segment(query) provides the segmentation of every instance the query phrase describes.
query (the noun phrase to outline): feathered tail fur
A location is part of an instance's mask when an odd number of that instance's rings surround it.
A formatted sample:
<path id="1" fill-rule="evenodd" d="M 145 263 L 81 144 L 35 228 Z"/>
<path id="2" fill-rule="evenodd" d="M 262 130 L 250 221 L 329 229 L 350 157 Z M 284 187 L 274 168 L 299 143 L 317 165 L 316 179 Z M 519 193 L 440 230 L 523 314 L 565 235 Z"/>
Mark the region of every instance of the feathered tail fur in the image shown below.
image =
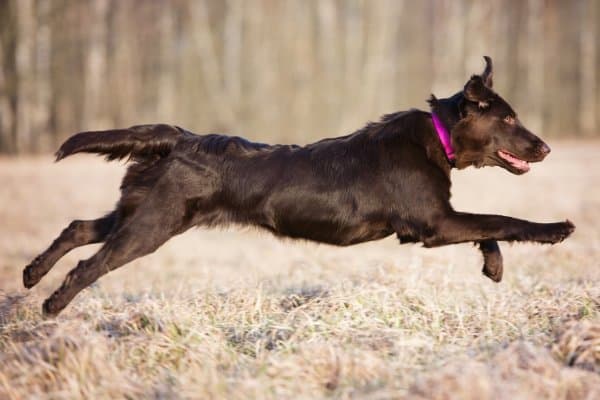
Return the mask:
<path id="1" fill-rule="evenodd" d="M 146 160 L 159 158 L 167 156 L 186 132 L 180 128 L 172 125 L 156 124 L 158 125 L 141 125 L 123 129 L 100 131 L 92 131 L 77 133 L 66 140 L 55 154 L 57 161 L 76 153 L 84 152 L 105 155 L 107 160 L 122 159 L 126 157 L 135 160 Z"/>

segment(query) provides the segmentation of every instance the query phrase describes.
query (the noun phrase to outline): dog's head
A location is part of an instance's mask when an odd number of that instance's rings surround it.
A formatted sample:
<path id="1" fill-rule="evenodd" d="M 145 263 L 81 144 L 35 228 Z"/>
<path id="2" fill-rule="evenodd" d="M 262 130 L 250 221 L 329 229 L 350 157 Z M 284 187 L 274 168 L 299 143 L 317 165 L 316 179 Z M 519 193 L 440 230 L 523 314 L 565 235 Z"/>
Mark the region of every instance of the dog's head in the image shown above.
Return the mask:
<path id="1" fill-rule="evenodd" d="M 541 162 L 550 151 L 549 146 L 523 126 L 512 107 L 492 89 L 493 66 L 490 57 L 484 57 L 486 62 L 485 71 L 480 75 L 473 75 L 465 85 L 463 91 L 447 99 L 437 99 L 432 96 L 430 103 L 434 112 L 440 116 L 451 132 L 451 137 L 456 157 L 455 166 L 460 169 L 472 165 L 476 167 L 489 166 L 500 166 L 515 174 L 523 174 L 529 170 L 529 162 Z"/>

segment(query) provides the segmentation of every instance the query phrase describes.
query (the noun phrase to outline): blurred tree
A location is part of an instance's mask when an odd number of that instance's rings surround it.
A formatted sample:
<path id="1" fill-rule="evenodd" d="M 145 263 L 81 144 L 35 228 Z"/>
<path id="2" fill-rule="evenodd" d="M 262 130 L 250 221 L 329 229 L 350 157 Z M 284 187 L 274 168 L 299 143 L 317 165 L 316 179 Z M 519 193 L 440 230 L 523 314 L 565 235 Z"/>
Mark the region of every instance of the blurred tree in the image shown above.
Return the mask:
<path id="1" fill-rule="evenodd" d="M 581 100 L 580 104 L 581 108 L 580 121 L 582 132 L 587 135 L 594 134 L 596 130 L 600 128 L 600 101 L 598 79 L 600 79 L 599 72 L 598 50 L 600 47 L 600 40 L 597 39 L 600 32 L 600 23 L 598 23 L 600 16 L 600 6 L 598 1 L 594 0 L 585 0 L 582 5 L 582 16 L 581 29 L 579 29 L 581 51 L 580 49 L 581 59 L 579 64 L 580 72 L 580 94 Z"/>
<path id="2" fill-rule="evenodd" d="M 4 152 L 13 153 L 17 151 L 17 126 L 18 96 L 17 92 L 18 80 L 16 58 L 18 38 L 17 19 L 17 15 L 15 3 L 10 1 L 0 2 L 0 58 L 2 67 L 0 71 L 0 149 Z"/>
<path id="3" fill-rule="evenodd" d="M 412 107 L 426 108 L 425 100 L 431 92 L 443 97 L 459 90 L 470 74 L 481 71 L 483 54 L 492 56 L 497 68 L 496 88 L 516 106 L 524 123 L 545 135 L 596 135 L 600 130 L 600 39 L 600 0 L 507 0 L 500 2 L 473 2 L 466 0 L 325 0 L 313 1 L 291 0 L 0 0 L 0 153 L 49 152 L 74 131 L 156 122 L 176 123 L 198 132 L 224 131 L 258 140 L 305 143 L 321 137 L 344 134 L 385 113 Z"/>

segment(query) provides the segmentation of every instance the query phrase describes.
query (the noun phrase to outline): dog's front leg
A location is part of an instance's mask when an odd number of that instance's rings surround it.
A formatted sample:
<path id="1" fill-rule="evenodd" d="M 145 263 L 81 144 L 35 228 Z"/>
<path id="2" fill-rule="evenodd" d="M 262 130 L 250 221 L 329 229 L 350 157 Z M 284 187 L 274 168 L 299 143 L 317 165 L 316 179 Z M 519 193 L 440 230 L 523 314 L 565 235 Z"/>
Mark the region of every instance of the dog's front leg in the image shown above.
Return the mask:
<path id="1" fill-rule="evenodd" d="M 484 264 L 482 271 L 483 274 L 495 282 L 500 282 L 503 274 L 503 258 L 497 241 L 493 240 L 485 240 L 478 243 L 483 256 Z"/>
<path id="2" fill-rule="evenodd" d="M 429 234 L 421 239 L 426 247 L 433 247 L 464 242 L 501 241 L 530 241 L 542 243 L 556 243 L 562 241 L 574 231 L 575 227 L 570 221 L 551 223 L 536 223 L 505 216 L 495 215 L 474 214 L 454 212 L 436 219 L 436 223 L 430 224 L 431 228 Z M 490 244 L 483 245 L 488 250 L 493 249 Z"/>

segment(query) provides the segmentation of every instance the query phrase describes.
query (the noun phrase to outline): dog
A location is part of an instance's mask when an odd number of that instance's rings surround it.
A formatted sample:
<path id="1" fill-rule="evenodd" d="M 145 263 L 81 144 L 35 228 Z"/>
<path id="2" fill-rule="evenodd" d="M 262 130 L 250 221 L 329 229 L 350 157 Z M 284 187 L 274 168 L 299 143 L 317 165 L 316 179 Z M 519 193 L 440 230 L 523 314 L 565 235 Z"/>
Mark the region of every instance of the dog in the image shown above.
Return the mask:
<path id="1" fill-rule="evenodd" d="M 422 243 L 426 248 L 472 241 L 478 245 L 484 259 L 483 274 L 499 283 L 503 273 L 502 255 L 497 241 L 525 241 L 554 244 L 563 240 L 576 229 L 572 222 L 536 223 L 504 216 L 473 214 L 455 211 L 450 203 L 450 173 L 453 168 L 499 166 L 516 175 L 528 172 L 529 163 L 543 161 L 551 148 L 523 126 L 512 107 L 493 90 L 493 66 L 490 57 L 484 57 L 486 65 L 482 74 L 472 76 L 461 91 L 448 98 L 429 97 L 430 112 L 413 109 L 390 114 L 347 136 L 326 139 L 304 146 L 253 143 L 242 138 L 211 134 L 199 136 L 174 125 L 142 125 L 124 129 L 77 133 L 64 142 L 56 154 L 57 161 L 76 153 L 97 153 L 111 160 L 127 158 L 131 161 L 121 185 L 121 197 L 114 211 L 97 220 L 74 220 L 47 249 L 23 270 L 24 287 L 32 288 L 60 258 L 75 247 L 104 242 L 100 250 L 89 259 L 80 261 L 67 275 L 63 283 L 42 305 L 43 314 L 52 317 L 65 308 L 78 293 L 105 274 L 157 249 L 169 239 L 195 226 L 213 227 L 233 224 L 263 228 L 275 235 L 343 246 L 380 239 L 395 234 L 401 243 Z"/>

